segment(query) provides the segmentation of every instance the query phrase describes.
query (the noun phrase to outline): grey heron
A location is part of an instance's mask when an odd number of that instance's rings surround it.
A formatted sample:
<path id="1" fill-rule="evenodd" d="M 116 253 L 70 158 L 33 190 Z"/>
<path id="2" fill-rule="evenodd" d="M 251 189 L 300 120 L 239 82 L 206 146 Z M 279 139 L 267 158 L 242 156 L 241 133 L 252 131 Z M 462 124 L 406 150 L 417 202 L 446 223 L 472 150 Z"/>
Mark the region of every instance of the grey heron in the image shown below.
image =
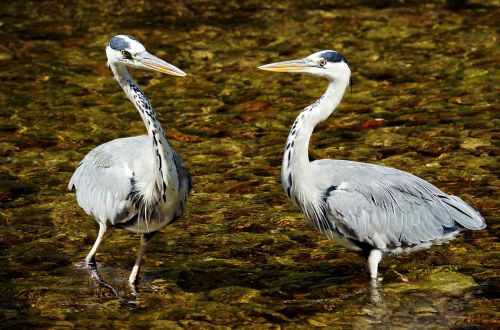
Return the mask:
<path id="1" fill-rule="evenodd" d="M 146 127 L 147 135 L 119 138 L 103 144 L 90 151 L 79 164 L 69 183 L 69 189 L 75 189 L 78 203 L 86 213 L 94 217 L 99 225 L 99 232 L 96 240 L 85 260 L 86 266 L 92 278 L 105 287 L 112 288 L 102 280 L 98 272 L 94 256 L 100 244 L 114 228 L 122 228 L 142 235 L 135 263 L 129 278 L 129 285 L 135 293 L 140 266 L 147 243 L 156 232 L 181 216 L 186 206 L 186 202 L 191 186 L 191 178 L 181 159 L 171 148 L 156 114 L 144 94 L 128 72 L 127 66 L 157 71 L 176 76 L 185 76 L 185 72 L 147 52 L 144 46 L 133 36 L 118 35 L 111 38 L 106 48 L 107 64 L 128 98 L 136 107 Z"/>
<path id="2" fill-rule="evenodd" d="M 304 109 L 295 120 L 288 136 L 285 148 L 281 171 L 282 184 L 288 198 L 304 213 L 306 217 L 318 231 L 342 245 L 363 255 L 367 260 L 367 268 L 373 281 L 377 280 L 378 265 L 383 255 L 415 250 L 451 239 L 460 231 L 465 229 L 478 230 L 486 227 L 483 217 L 469 205 L 458 197 L 447 194 L 425 180 L 401 170 L 372 164 L 343 160 L 323 159 L 310 162 L 308 152 L 309 141 L 315 126 L 329 117 L 339 104 L 350 81 L 351 72 L 345 57 L 338 52 L 330 50 L 323 50 L 301 59 L 274 63 L 260 66 L 262 70 L 281 72 L 298 72 L 326 78 L 328 82 L 327 90 L 318 100 Z"/>

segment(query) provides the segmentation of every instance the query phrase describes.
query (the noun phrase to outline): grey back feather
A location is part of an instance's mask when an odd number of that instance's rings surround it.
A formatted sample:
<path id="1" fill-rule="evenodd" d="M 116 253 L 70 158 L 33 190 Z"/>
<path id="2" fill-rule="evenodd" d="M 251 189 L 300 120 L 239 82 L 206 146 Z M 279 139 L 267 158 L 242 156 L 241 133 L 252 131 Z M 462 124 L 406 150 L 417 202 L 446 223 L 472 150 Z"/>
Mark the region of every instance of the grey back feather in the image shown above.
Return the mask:
<path id="1" fill-rule="evenodd" d="M 403 245 L 414 245 L 439 239 L 449 231 L 457 230 L 461 228 L 476 229 L 481 229 L 485 227 L 485 222 L 481 215 L 460 198 L 446 194 L 431 184 L 411 174 L 396 169 L 370 164 L 339 160 L 321 160 L 311 163 L 318 169 L 316 173 L 329 173 L 327 180 L 321 178 L 321 182 L 328 182 L 336 189 L 329 189 L 328 196 L 325 196 L 325 216 L 338 231 L 348 238 L 369 244 L 381 249 L 388 247 L 397 247 Z"/>
<path id="2" fill-rule="evenodd" d="M 77 199 L 79 204 L 88 214 L 93 216 L 96 220 L 107 225 L 114 225 L 127 222 L 139 213 L 137 205 L 144 196 L 134 196 L 136 189 L 134 180 L 147 184 L 148 179 L 154 185 L 156 181 L 155 176 L 150 174 L 158 172 L 154 165 L 154 158 L 151 138 L 146 135 L 134 137 L 120 138 L 103 144 L 90 151 L 81 162 L 70 180 L 68 188 L 76 190 Z M 181 216 L 185 207 L 188 194 L 191 188 L 191 179 L 180 157 L 174 153 L 174 157 L 179 178 L 180 203 L 175 211 L 175 216 Z M 160 211 L 154 209 L 150 211 L 151 216 L 162 216 Z M 158 202 L 159 198 L 151 204 L 154 205 Z M 166 219 L 151 219 L 154 220 L 163 221 Z"/>

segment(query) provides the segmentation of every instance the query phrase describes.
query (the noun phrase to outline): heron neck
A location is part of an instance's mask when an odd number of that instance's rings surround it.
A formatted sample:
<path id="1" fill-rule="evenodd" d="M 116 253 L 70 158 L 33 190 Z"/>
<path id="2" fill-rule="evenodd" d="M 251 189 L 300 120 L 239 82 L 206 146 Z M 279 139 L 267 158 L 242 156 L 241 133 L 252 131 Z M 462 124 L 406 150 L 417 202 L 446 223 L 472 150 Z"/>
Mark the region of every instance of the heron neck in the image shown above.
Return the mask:
<path id="1" fill-rule="evenodd" d="M 304 109 L 296 119 L 289 134 L 285 148 L 282 167 L 282 182 L 289 199 L 293 195 L 300 194 L 300 190 L 301 183 L 309 183 L 314 181 L 313 174 L 310 168 L 310 163 L 308 150 L 311 136 L 316 125 L 325 120 L 330 116 L 339 104 L 346 89 L 349 83 L 349 78 L 345 79 L 337 79 L 330 82 L 326 91 L 318 100 Z M 297 200 L 293 202 L 300 204 Z"/>
<path id="2" fill-rule="evenodd" d="M 135 106 L 139 113 L 146 127 L 148 134 L 151 138 L 155 163 L 160 175 L 154 177 L 158 178 L 156 184 L 162 193 L 162 198 L 166 200 L 167 189 L 178 190 L 178 179 L 174 172 L 176 167 L 171 165 L 175 163 L 173 156 L 173 151 L 170 146 L 155 112 L 142 91 L 130 75 L 126 67 L 120 64 L 111 64 L 110 67 L 113 72 L 116 79 L 129 99 Z"/>

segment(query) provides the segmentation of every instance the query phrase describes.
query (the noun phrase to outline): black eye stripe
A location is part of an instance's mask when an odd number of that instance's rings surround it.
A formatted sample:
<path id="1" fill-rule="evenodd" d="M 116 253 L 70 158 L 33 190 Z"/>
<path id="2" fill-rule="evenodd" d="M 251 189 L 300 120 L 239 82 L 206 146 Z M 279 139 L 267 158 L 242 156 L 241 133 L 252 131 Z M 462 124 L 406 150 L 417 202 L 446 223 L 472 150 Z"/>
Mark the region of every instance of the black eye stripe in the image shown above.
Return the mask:
<path id="1" fill-rule="evenodd" d="M 125 50 L 122 50 L 121 53 L 126 59 L 132 59 L 132 55 L 130 54 L 131 53 Z"/>

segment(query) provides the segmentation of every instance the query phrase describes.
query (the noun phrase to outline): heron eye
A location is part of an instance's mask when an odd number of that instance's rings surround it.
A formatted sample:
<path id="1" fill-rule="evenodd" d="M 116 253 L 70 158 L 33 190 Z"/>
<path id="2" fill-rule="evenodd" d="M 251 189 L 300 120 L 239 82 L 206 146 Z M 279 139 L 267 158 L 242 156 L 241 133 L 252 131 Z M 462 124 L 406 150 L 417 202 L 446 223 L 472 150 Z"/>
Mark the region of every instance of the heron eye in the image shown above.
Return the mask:
<path id="1" fill-rule="evenodd" d="M 322 67 L 324 67 L 327 63 L 328 62 L 324 59 L 322 59 L 319 61 L 319 65 Z"/>
<path id="2" fill-rule="evenodd" d="M 127 50 L 122 50 L 121 53 L 124 57 L 124 58 L 128 59 L 132 59 L 132 57 L 130 53 L 131 52 L 125 51 Z"/>

